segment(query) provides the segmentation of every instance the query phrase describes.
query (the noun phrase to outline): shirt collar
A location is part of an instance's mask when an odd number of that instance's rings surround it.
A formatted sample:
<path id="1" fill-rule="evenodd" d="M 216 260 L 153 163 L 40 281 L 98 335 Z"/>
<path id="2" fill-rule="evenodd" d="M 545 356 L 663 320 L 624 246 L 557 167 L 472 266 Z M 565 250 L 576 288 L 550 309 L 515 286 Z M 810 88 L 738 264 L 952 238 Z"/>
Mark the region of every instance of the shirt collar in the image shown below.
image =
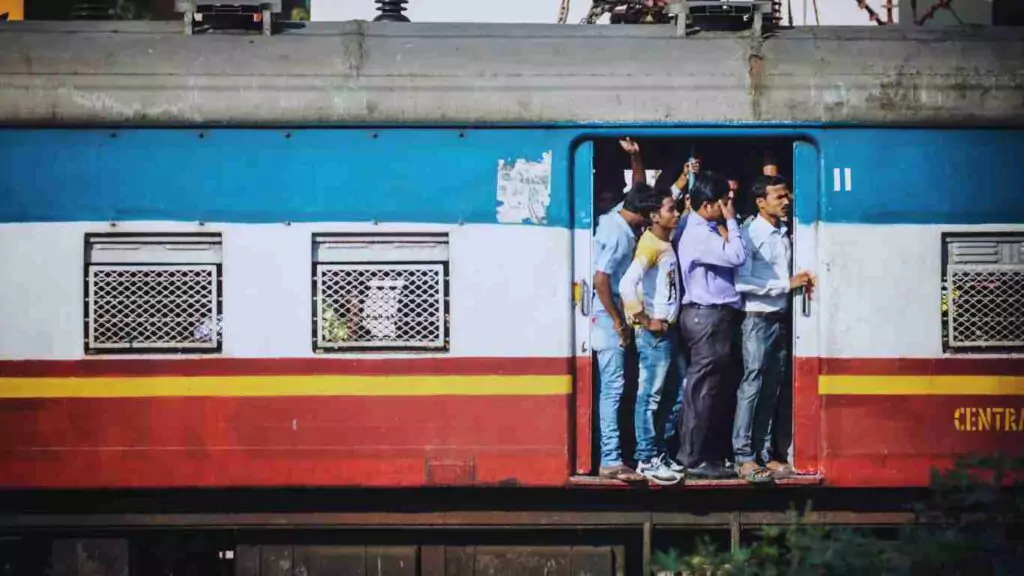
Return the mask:
<path id="1" fill-rule="evenodd" d="M 754 227 L 755 226 L 765 233 L 774 233 L 785 234 L 787 229 L 785 224 L 780 221 L 779 227 L 775 227 L 761 215 L 759 213 L 754 219 L 750 226 Z"/>
<path id="2" fill-rule="evenodd" d="M 690 222 L 688 222 L 688 225 L 692 224 L 697 225 L 703 225 L 712 231 L 717 233 L 717 223 L 704 219 L 696 210 L 691 210 L 690 215 Z"/>

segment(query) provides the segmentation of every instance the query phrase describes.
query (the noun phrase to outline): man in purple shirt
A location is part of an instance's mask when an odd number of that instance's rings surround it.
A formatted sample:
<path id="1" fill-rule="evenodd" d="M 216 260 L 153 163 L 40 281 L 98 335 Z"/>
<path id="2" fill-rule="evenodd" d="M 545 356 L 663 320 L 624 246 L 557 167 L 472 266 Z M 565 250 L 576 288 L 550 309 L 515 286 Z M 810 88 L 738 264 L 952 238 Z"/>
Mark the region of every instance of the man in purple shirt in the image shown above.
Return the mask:
<path id="1" fill-rule="evenodd" d="M 732 478 L 736 475 L 723 466 L 729 456 L 733 415 L 728 412 L 738 384 L 730 377 L 734 321 L 742 306 L 742 299 L 735 287 L 734 275 L 747 258 L 726 179 L 712 172 L 702 172 L 689 192 L 691 210 L 678 244 L 678 255 L 684 289 L 680 319 L 680 329 L 690 352 L 682 420 L 679 432 L 680 448 L 677 459 L 686 467 L 688 476 L 696 478 Z"/>

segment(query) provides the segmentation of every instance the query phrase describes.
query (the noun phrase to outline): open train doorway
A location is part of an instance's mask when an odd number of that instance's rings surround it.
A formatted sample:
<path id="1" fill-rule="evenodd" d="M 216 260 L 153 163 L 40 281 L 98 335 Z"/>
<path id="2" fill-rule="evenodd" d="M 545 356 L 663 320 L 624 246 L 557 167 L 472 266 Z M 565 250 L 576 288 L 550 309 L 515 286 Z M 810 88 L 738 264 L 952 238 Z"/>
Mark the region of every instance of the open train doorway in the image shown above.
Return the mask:
<path id="1" fill-rule="evenodd" d="M 577 383 L 576 472 L 581 482 L 587 478 L 641 480 L 628 474 L 649 466 L 652 455 L 679 475 L 683 467 L 700 468 L 687 437 L 703 435 L 700 461 L 722 459 L 703 479 L 699 470 L 693 479 L 761 482 L 795 473 L 793 369 L 795 341 L 814 325 L 797 320 L 808 313 L 804 297 L 814 291 L 793 281 L 802 268 L 794 264 L 795 247 L 808 236 L 794 233 L 798 216 L 813 221 L 813 215 L 796 210 L 799 195 L 817 199 L 817 153 L 813 146 L 792 137 L 672 137 L 624 134 L 587 141 L 575 151 L 574 181 L 577 218 L 589 209 L 588 231 L 577 225 L 576 274 L 591 296 L 577 319 L 577 353 L 586 367 Z M 710 173 L 725 187 L 736 225 L 735 237 L 743 240 L 743 265 L 716 267 L 715 275 L 731 284 L 739 299 L 731 303 L 728 356 L 718 362 L 726 367 L 713 384 L 713 407 L 698 408 L 697 393 L 706 382 L 687 392 L 692 377 L 675 374 L 676 367 L 693 365 L 693 337 L 685 328 L 686 310 L 720 306 L 697 292 L 717 288 L 690 276 L 694 250 L 686 245 L 699 235 L 683 233 L 688 223 L 699 223 L 715 233 L 699 236 L 724 248 L 732 228 L 712 222 L 723 215 L 691 209 L 689 190 L 704 196 Z M 642 182 L 659 202 L 673 206 L 679 220 L 671 220 L 672 209 L 658 213 L 629 193 Z M 752 455 L 757 464 L 736 472 L 736 462 Z M 766 316 L 775 336 L 756 335 Z M 647 480 L 671 484 L 666 473 L 657 479 L 647 473 Z M 609 295 L 616 313 L 605 310 Z M 738 458 L 733 443 L 742 447 Z M 696 354 L 707 355 L 705 345 Z"/>

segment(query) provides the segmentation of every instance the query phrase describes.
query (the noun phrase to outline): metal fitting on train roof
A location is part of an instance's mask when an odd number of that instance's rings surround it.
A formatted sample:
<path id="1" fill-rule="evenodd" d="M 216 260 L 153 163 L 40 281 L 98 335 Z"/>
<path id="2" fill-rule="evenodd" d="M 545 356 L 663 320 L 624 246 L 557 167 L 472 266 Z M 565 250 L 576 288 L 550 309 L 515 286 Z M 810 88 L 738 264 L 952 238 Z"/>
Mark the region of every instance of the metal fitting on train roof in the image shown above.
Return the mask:
<path id="1" fill-rule="evenodd" d="M 402 13 L 406 10 L 405 6 L 409 0 L 374 0 L 378 7 L 379 15 L 373 19 L 376 22 L 384 21 L 391 22 L 410 22 L 409 18 Z"/>
<path id="2" fill-rule="evenodd" d="M 261 29 L 263 35 L 268 36 L 272 34 L 273 15 L 282 12 L 282 0 L 234 0 L 230 3 L 215 3 L 211 0 L 175 0 L 175 11 L 184 14 L 185 34 L 192 35 L 195 30 L 196 24 L 208 24 L 220 27 L 246 28 L 256 25 Z"/>

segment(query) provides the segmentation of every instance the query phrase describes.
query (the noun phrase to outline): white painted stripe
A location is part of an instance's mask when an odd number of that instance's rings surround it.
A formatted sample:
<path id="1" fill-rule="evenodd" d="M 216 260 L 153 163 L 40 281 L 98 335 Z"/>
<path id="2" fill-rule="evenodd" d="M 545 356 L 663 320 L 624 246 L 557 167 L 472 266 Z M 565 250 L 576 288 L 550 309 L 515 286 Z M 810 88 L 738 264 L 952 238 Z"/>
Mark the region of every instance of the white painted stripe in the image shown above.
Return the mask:
<path id="1" fill-rule="evenodd" d="M 83 254 L 85 232 L 219 232 L 223 233 L 224 358 L 313 357 L 311 314 L 311 266 L 313 232 L 374 232 L 450 231 L 450 318 L 451 351 L 445 357 L 563 357 L 573 354 L 572 331 L 570 230 L 548 227 L 505 225 L 466 225 L 462 226 L 339 224 L 198 224 L 177 222 L 124 222 L 113 228 L 104 223 L 40 223 L 0 225 L 0 268 L 5 274 L 0 286 L 0 359 L 74 359 L 83 358 Z"/>
<path id="2" fill-rule="evenodd" d="M 1024 224 L 1012 225 L 878 225 L 821 223 L 817 225 L 819 289 L 816 294 L 813 311 L 819 317 L 820 355 L 826 357 L 926 358 L 943 357 L 941 315 L 942 232 L 1024 232 Z M 801 249 L 798 235 L 794 249 L 798 255 Z"/>
<path id="3" fill-rule="evenodd" d="M 840 168 L 834 168 L 833 172 L 834 184 L 834 191 L 838 193 L 841 189 L 840 172 Z"/>
<path id="4" fill-rule="evenodd" d="M 851 168 L 844 168 L 845 186 L 845 191 L 851 191 L 852 189 L 851 182 L 852 172 Z"/>

